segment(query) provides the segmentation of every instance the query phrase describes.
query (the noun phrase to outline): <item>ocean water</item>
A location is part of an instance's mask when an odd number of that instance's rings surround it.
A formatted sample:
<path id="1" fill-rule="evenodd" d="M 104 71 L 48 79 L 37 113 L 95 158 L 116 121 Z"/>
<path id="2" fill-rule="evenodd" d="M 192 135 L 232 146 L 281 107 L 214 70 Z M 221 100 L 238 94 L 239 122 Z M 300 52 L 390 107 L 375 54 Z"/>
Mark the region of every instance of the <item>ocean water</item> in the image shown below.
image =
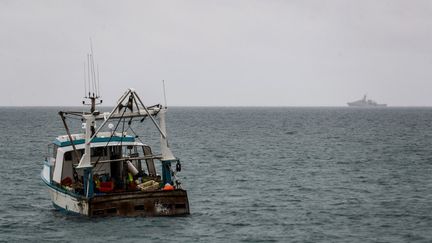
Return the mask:
<path id="1" fill-rule="evenodd" d="M 11 242 L 39 241 L 86 242 L 432 242 L 432 108 L 396 108 L 374 109 L 320 108 L 170 108 L 167 118 L 171 148 L 182 161 L 183 171 L 179 174 L 188 192 L 191 212 L 191 216 L 166 218 L 113 217 L 92 219 L 76 216 L 69 216 L 54 210 L 45 187 L 39 178 L 48 143 L 56 136 L 64 133 L 57 111 L 61 108 L 0 108 L 0 163 L 1 167 L 0 186 L 0 241 Z M 139 130 L 147 141 L 156 141 L 155 134 L 147 130 L 153 127 L 147 120 Z M 71 120 L 72 127 L 79 127 L 80 122 Z"/>

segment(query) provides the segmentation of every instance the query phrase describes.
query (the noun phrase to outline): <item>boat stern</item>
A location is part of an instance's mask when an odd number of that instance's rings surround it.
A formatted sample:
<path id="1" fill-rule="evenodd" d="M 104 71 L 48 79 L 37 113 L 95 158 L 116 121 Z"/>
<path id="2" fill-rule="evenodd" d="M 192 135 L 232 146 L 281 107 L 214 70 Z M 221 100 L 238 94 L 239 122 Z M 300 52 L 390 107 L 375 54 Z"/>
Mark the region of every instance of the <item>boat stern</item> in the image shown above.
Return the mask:
<path id="1" fill-rule="evenodd" d="M 185 190 L 179 189 L 169 191 L 136 192 L 129 192 L 118 194 L 95 195 L 90 202 L 89 216 L 182 216 L 190 214 L 187 193 Z"/>

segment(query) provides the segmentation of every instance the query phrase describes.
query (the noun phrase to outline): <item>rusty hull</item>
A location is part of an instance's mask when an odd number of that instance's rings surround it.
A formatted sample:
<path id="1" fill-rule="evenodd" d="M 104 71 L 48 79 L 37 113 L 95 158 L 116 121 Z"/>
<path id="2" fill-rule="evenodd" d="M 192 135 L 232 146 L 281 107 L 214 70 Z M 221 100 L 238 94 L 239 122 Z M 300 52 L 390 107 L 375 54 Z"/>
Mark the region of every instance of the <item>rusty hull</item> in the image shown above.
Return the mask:
<path id="1" fill-rule="evenodd" d="M 182 216 L 190 214 L 187 192 L 181 189 L 177 189 L 172 191 L 163 191 L 141 192 L 143 191 L 132 192 L 116 193 L 101 195 L 95 195 L 89 202 L 89 217 L 106 216 Z"/>

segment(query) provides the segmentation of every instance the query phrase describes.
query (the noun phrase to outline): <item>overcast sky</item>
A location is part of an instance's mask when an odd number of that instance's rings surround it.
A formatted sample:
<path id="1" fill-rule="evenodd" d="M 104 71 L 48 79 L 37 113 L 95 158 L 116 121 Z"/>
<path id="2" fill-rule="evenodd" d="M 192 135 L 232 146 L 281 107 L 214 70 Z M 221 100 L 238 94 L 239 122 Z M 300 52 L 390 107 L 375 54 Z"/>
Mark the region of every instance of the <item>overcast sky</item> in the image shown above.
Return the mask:
<path id="1" fill-rule="evenodd" d="M 63 1 L 59 0 L 39 1 L 0 0 L 0 106 L 55 105 L 80 105 L 84 91 L 84 63 L 89 47 L 89 37 L 93 40 L 96 61 L 100 69 L 101 92 L 106 105 L 112 105 L 127 87 L 135 88 L 148 105 L 163 101 L 161 80 L 166 80 L 168 105 L 177 106 L 345 106 L 347 101 L 357 100 L 366 93 L 376 101 L 394 106 L 432 106 L 432 0 L 338 0 L 228 1 L 106 1 Z"/>

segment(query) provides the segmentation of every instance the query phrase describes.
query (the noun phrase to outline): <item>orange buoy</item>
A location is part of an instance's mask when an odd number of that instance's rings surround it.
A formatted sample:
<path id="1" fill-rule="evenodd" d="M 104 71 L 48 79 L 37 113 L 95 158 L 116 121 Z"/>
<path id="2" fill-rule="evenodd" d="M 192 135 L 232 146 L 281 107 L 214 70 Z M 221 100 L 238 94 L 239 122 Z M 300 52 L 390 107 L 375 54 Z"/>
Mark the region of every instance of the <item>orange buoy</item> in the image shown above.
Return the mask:
<path id="1" fill-rule="evenodd" d="M 168 183 L 166 183 L 162 190 L 171 191 L 169 190 L 174 190 L 174 187 Z"/>

